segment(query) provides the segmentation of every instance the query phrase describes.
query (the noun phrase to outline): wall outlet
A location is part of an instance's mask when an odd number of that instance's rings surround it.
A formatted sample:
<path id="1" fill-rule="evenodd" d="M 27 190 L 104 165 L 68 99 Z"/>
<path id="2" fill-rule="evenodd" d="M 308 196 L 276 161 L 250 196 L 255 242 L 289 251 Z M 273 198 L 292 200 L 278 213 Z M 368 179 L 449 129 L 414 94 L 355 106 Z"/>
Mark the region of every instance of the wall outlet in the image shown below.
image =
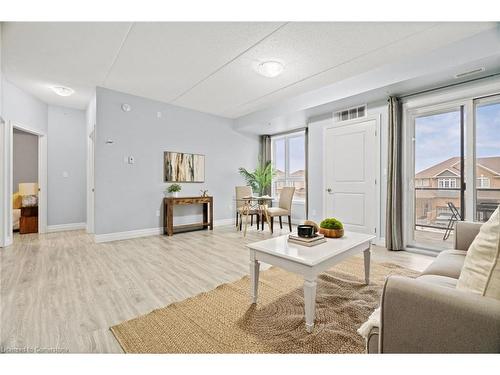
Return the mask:
<path id="1" fill-rule="evenodd" d="M 156 212 L 156 216 L 159 217 L 160 217 L 160 210 L 157 210 Z"/>
<path id="2" fill-rule="evenodd" d="M 62 175 L 64 178 L 68 178 L 69 177 L 69 173 L 67 171 L 63 171 Z"/>
<path id="3" fill-rule="evenodd" d="M 134 164 L 135 162 L 135 158 L 133 156 L 129 156 L 128 159 L 128 164 Z"/>
<path id="4" fill-rule="evenodd" d="M 157 117 L 159 120 L 162 116 L 162 113 L 161 112 L 157 112 Z"/>

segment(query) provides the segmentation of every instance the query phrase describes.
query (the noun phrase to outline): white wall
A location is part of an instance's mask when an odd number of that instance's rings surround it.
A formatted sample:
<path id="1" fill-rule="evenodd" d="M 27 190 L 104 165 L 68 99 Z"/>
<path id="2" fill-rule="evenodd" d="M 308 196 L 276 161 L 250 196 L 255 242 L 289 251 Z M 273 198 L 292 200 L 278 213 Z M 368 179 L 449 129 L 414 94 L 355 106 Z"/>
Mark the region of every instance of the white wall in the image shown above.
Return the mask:
<path id="1" fill-rule="evenodd" d="M 14 85 L 4 78 L 3 81 L 3 117 L 5 121 L 13 121 L 15 126 L 17 124 L 24 126 L 41 133 L 47 134 L 48 125 L 48 105 Z"/>
<path id="2" fill-rule="evenodd" d="M 86 129 L 85 112 L 81 110 L 71 109 L 55 106 L 49 106 L 48 111 L 48 225 L 77 224 L 86 223 Z"/>
<path id="3" fill-rule="evenodd" d="M 332 117 L 309 123 L 308 188 L 308 193 L 309 203 L 308 207 L 309 219 L 319 222 L 325 218 L 324 205 L 324 190 L 325 188 L 323 180 L 324 162 L 324 131 L 325 127 L 333 123 Z M 385 231 L 385 218 L 387 179 L 386 177 L 387 159 L 388 114 L 386 102 L 377 102 L 368 104 L 367 116 L 376 116 L 380 121 L 380 152 L 381 160 L 380 175 L 377 180 L 381 182 L 380 187 L 380 208 L 379 213 L 381 225 L 377 229 L 377 233 L 383 235 Z"/>
<path id="4" fill-rule="evenodd" d="M 234 219 L 234 186 L 245 183 L 238 173 L 238 167 L 256 168 L 259 148 L 259 140 L 257 136 L 244 135 L 235 131 L 232 120 L 102 88 L 97 88 L 97 110 L 95 156 L 95 235 L 162 227 L 162 203 L 163 193 L 168 184 L 163 181 L 163 151 L 174 151 L 205 154 L 205 174 L 206 178 L 204 183 L 183 183 L 181 195 L 200 195 L 200 189 L 208 189 L 210 194 L 214 196 L 214 216 L 216 220 Z M 175 211 L 177 223 L 200 221 L 201 207 L 177 207 Z M 123 112 L 121 106 L 124 102 L 131 106 L 131 112 Z M 135 164 L 126 164 L 127 156 L 135 157 Z M 106 144 L 106 140 L 112 140 L 114 144 Z M 161 211 L 161 215 L 157 217 L 157 211 Z"/>
<path id="5" fill-rule="evenodd" d="M 19 183 L 38 183 L 38 136 L 14 129 L 13 136 L 13 169 L 12 192 L 17 192 Z"/>

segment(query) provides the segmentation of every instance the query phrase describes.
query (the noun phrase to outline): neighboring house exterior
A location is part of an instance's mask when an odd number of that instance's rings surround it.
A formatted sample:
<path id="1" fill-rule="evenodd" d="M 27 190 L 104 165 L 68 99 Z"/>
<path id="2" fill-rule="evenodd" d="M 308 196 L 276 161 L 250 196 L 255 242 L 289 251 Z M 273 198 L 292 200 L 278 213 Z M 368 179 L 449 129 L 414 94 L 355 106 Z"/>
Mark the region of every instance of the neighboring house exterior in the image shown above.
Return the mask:
<path id="1" fill-rule="evenodd" d="M 275 170 L 275 175 L 273 179 L 274 189 L 273 195 L 279 196 L 281 192 L 282 187 L 287 186 L 295 186 L 296 190 L 295 189 L 294 200 L 305 200 L 306 192 L 305 171 L 301 169 L 290 174 L 288 178 L 285 177 L 285 172 L 278 169 Z"/>
<path id="2" fill-rule="evenodd" d="M 460 209 L 460 157 L 453 157 L 419 172 L 415 176 L 416 199 L 415 206 L 417 225 L 445 226 L 449 219 L 451 212 L 448 206 L 448 201 Z M 492 211 L 500 203 L 500 156 L 495 157 L 477 158 L 476 168 L 477 208 L 476 220 L 481 221 L 487 220 Z"/>

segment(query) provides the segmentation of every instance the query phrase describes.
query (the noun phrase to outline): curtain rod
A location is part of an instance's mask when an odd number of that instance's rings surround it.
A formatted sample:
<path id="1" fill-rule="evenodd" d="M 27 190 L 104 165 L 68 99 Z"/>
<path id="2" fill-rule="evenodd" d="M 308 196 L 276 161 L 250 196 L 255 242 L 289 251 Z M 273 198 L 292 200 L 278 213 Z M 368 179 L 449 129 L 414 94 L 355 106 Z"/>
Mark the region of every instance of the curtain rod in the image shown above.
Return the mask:
<path id="1" fill-rule="evenodd" d="M 264 134 L 271 137 L 275 136 L 279 136 L 293 133 L 301 131 L 306 131 L 307 129 L 307 127 L 300 127 L 302 128 L 298 128 L 287 131 L 277 133 L 269 134 Z"/>
<path id="2" fill-rule="evenodd" d="M 399 96 L 399 98 L 403 99 L 409 97 L 426 93 L 456 86 L 468 83 L 485 79 L 493 77 L 498 76 L 500 75 L 500 73 L 495 73 L 490 75 L 478 78 L 472 79 L 465 81 L 454 83 L 433 88 L 424 90 L 417 92 L 405 95 Z"/>

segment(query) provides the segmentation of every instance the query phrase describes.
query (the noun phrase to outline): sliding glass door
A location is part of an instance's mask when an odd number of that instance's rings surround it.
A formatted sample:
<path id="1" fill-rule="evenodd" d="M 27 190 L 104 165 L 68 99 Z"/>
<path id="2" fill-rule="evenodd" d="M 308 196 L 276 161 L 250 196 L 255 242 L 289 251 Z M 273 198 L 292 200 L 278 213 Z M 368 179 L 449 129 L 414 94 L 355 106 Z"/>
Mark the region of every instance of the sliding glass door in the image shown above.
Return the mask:
<path id="1" fill-rule="evenodd" d="M 487 221 L 493 212 L 500 203 L 500 96 L 477 99 L 474 104 L 475 114 L 475 155 L 475 175 L 476 185 L 474 198 L 475 214 L 475 220 L 481 222 Z"/>
<path id="2" fill-rule="evenodd" d="M 453 104 L 441 104 L 410 109 L 406 113 L 405 172 L 405 209 L 406 215 L 404 221 L 406 246 L 440 251 L 454 248 L 454 229 L 457 221 L 464 220 L 483 222 L 488 219 L 500 203 L 500 96 L 491 96 L 454 102 Z"/>
<path id="3" fill-rule="evenodd" d="M 432 248 L 439 247 L 452 248 L 453 244 L 449 237 L 452 224 L 464 216 L 464 201 L 465 187 L 463 174 L 464 158 L 464 142 L 463 107 L 458 107 L 447 111 L 420 115 L 415 118 L 414 125 L 414 134 L 413 203 L 412 244 L 426 248 Z"/>

